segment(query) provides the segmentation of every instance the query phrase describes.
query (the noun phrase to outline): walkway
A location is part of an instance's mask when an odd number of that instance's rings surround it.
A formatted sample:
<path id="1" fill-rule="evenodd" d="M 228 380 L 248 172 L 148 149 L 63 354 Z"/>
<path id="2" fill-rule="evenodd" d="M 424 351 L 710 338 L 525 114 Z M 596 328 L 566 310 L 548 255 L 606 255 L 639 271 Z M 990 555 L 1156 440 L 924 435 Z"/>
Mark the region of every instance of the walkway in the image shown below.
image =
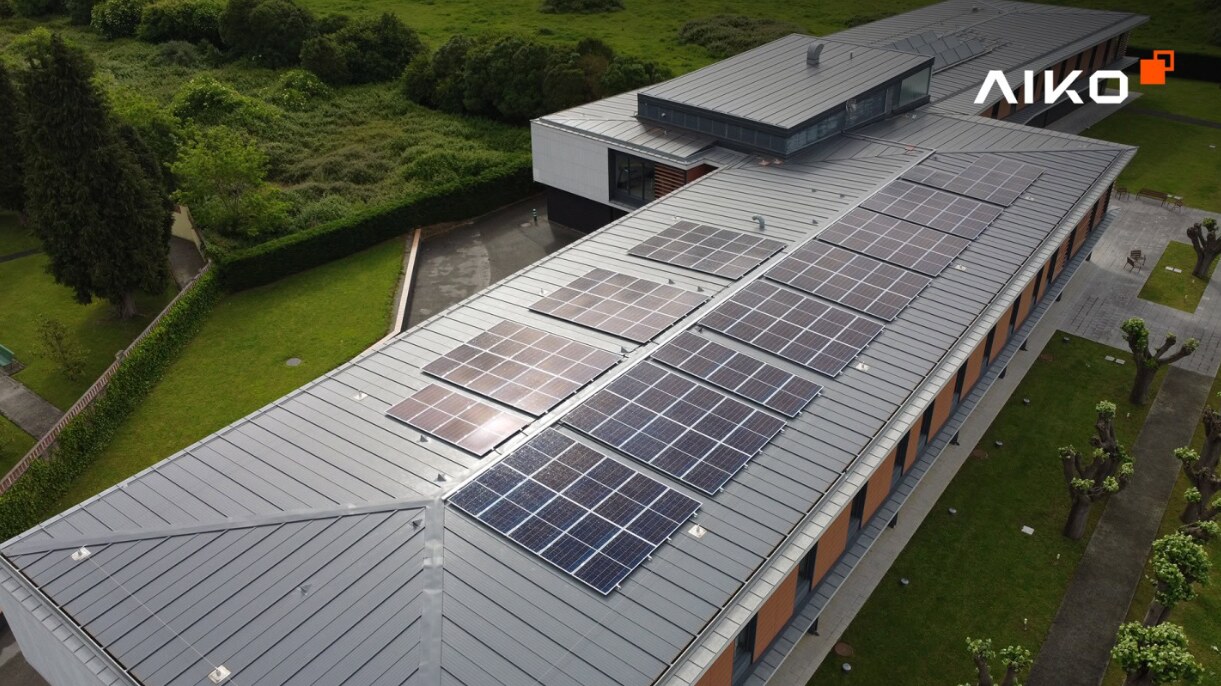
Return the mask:
<path id="1" fill-rule="evenodd" d="M 57 408 L 16 380 L 6 375 L 0 375 L 0 414 L 6 417 L 24 431 L 37 439 L 43 436 L 59 419 L 63 413 Z"/>
<path id="2" fill-rule="evenodd" d="M 1189 444 L 1214 379 L 1178 368 L 1170 368 L 1141 432 L 1131 449 L 1136 458 L 1136 472 L 1126 489 L 1110 499 L 1080 562 L 1029 677 L 1029 686 L 1098 686 L 1106 672 L 1116 631 L 1127 615 L 1135 590 L 1142 580 L 1145 562 L 1181 468 L 1171 452 L 1176 447 Z"/>
<path id="3" fill-rule="evenodd" d="M 0 256 L 0 263 L 14 260 L 38 254 L 42 252 L 42 248 L 33 248 L 16 252 Z"/>
<path id="4" fill-rule="evenodd" d="M 1135 114 L 1156 117 L 1182 123 L 1206 127 L 1221 129 L 1221 122 L 1197 118 L 1149 108 L 1144 108 L 1134 107 L 1129 110 Z"/>

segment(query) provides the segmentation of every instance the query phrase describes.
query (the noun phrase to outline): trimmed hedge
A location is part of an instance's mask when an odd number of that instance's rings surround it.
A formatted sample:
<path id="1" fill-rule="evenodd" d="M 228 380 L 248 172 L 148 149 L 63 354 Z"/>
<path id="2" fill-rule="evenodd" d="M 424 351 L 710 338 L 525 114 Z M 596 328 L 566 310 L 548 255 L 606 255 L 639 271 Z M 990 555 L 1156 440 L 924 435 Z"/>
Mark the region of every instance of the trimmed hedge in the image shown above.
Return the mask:
<path id="1" fill-rule="evenodd" d="M 219 264 L 222 283 L 229 290 L 239 290 L 259 286 L 357 252 L 404 233 L 412 228 L 473 217 L 520 199 L 535 191 L 529 159 L 518 164 L 489 169 L 477 177 L 444 185 L 388 204 L 358 212 L 347 217 L 248 248 L 227 252 L 213 249 L 213 256 Z"/>
<path id="2" fill-rule="evenodd" d="M 92 404 L 66 425 L 60 434 L 49 460 L 36 460 L 16 483 L 0 497 L 0 540 L 7 540 L 36 525 L 48 517 L 74 480 L 91 464 L 112 439 L 116 430 L 140 404 L 199 329 L 220 294 L 220 281 L 215 268 L 198 279 L 191 291 L 178 300 L 158 323 L 130 352 L 120 365 L 107 388 Z"/>

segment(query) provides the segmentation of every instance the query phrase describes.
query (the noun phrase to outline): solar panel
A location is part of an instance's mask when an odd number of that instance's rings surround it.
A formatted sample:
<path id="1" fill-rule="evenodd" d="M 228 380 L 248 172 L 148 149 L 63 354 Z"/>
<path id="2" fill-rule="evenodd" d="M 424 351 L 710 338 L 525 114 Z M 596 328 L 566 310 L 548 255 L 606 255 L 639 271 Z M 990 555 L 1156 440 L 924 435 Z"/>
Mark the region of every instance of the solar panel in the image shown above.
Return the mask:
<path id="1" fill-rule="evenodd" d="M 701 506 L 699 502 L 630 467 L 605 456 L 549 428 L 454 493 L 449 502 L 604 595 L 609 593 L 679 528 Z"/>
<path id="2" fill-rule="evenodd" d="M 965 239 L 932 230 L 912 223 L 859 208 L 854 208 L 842 218 L 822 231 L 818 238 L 851 250 L 932 276 L 938 276 L 970 243 Z"/>
<path id="3" fill-rule="evenodd" d="M 881 325 L 866 318 L 763 281 L 755 281 L 735 294 L 699 322 L 705 326 L 834 378 L 882 329 Z"/>
<path id="4" fill-rule="evenodd" d="M 688 268 L 736 280 L 784 247 L 786 243 L 763 237 L 684 221 L 680 221 L 662 232 L 630 249 L 629 254 L 665 263 Z"/>
<path id="5" fill-rule="evenodd" d="M 565 423 L 706 493 L 714 494 L 785 426 L 785 422 L 712 389 L 694 382 L 649 361 L 644 360 L 562 418 Z"/>
<path id="6" fill-rule="evenodd" d="M 517 323 L 503 321 L 424 367 L 425 372 L 533 415 L 542 414 L 615 364 L 621 356 L 588 345 Z"/>
<path id="7" fill-rule="evenodd" d="M 928 31 L 891 43 L 888 47 L 909 52 L 914 52 L 934 57 L 933 70 L 937 72 L 989 51 L 983 42 L 971 36 L 959 35 L 938 36 L 935 32 Z"/>
<path id="8" fill-rule="evenodd" d="M 800 247 L 767 272 L 766 277 L 888 321 L 898 315 L 932 280 L 928 277 L 825 243 L 811 241 Z"/>
<path id="9" fill-rule="evenodd" d="M 895 180 L 861 203 L 861 207 L 969 239 L 976 239 L 983 231 L 1002 212 L 1001 208 L 972 199 L 902 180 Z"/>
<path id="10" fill-rule="evenodd" d="M 420 430 L 481 456 L 494 448 L 529 422 L 490 405 L 435 384 L 431 384 L 387 410 L 387 414 Z"/>
<path id="11" fill-rule="evenodd" d="M 952 192 L 1004 206 L 1010 206 L 1045 171 L 1040 167 L 992 154 L 984 154 L 960 173 L 953 176 L 942 184 L 931 184 Z"/>
<path id="12" fill-rule="evenodd" d="M 670 286 L 602 269 L 593 270 L 535 303 L 530 309 L 641 343 L 646 342 L 705 301 L 706 296 Z"/>
<path id="13" fill-rule="evenodd" d="M 821 385 L 690 332 L 684 332 L 651 354 L 651 358 L 791 417 L 796 416 L 822 389 Z"/>

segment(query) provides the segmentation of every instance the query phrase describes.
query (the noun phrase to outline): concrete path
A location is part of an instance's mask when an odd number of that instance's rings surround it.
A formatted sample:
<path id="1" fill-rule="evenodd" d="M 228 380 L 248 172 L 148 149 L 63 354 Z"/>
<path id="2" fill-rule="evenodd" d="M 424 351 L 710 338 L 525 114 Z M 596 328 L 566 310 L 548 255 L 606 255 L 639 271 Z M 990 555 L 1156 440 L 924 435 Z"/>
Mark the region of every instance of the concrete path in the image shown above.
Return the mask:
<path id="1" fill-rule="evenodd" d="M 175 236 L 171 240 L 169 248 L 169 257 L 172 275 L 177 285 L 181 289 L 195 277 L 202 269 L 205 263 L 203 258 L 195 244 L 185 239 Z"/>
<path id="2" fill-rule="evenodd" d="M 1029 677 L 1029 686 L 1098 686 L 1104 676 L 1117 629 L 1127 615 L 1134 592 L 1141 582 L 1144 565 L 1181 467 L 1172 454 L 1174 448 L 1189 444 L 1213 381 L 1211 377 L 1171 367 L 1132 450 L 1136 460 L 1136 473 L 1126 489 L 1110 499 L 1078 566 Z"/>
<path id="3" fill-rule="evenodd" d="M 14 260 L 38 254 L 42 252 L 42 248 L 33 248 L 1 256 L 0 257 L 0 263 Z"/>
<path id="4" fill-rule="evenodd" d="M 44 435 L 60 418 L 63 413 L 57 408 L 16 380 L 6 375 L 0 375 L 0 413 L 24 431 L 37 439 Z"/>

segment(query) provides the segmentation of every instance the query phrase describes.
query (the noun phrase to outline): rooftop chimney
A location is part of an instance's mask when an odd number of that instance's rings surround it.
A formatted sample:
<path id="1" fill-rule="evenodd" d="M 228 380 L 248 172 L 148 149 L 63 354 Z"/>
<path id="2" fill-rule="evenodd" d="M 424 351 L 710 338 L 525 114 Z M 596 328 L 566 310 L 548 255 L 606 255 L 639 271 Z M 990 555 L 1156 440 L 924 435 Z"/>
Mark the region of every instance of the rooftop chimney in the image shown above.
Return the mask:
<path id="1" fill-rule="evenodd" d="M 819 63 L 821 53 L 824 47 L 824 43 L 818 42 L 816 43 L 811 43 L 808 47 L 806 60 L 808 65 L 813 66 L 817 66 Z"/>

